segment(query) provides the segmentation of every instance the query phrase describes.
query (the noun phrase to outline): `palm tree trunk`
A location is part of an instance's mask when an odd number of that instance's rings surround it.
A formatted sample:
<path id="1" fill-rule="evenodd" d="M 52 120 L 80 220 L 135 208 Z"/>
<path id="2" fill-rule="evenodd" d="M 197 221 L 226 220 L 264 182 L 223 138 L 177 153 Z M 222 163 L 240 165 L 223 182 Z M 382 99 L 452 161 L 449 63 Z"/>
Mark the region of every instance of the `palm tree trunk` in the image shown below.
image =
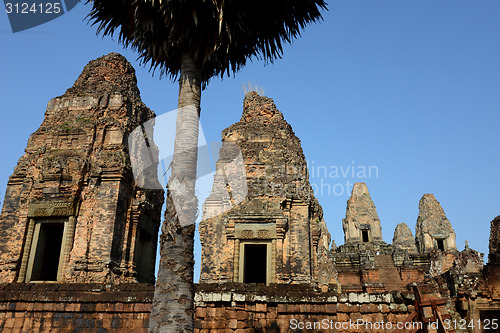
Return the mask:
<path id="1" fill-rule="evenodd" d="M 174 153 L 172 164 L 172 173 L 167 186 L 167 201 L 165 217 L 160 238 L 160 262 L 150 320 L 149 332 L 164 333 L 194 332 L 194 287 L 193 283 L 194 267 L 194 241 L 195 223 L 197 215 L 197 201 L 195 190 L 200 107 L 201 89 L 201 68 L 189 54 L 184 54 L 182 62 L 181 74 L 179 80 L 179 94 Z"/>

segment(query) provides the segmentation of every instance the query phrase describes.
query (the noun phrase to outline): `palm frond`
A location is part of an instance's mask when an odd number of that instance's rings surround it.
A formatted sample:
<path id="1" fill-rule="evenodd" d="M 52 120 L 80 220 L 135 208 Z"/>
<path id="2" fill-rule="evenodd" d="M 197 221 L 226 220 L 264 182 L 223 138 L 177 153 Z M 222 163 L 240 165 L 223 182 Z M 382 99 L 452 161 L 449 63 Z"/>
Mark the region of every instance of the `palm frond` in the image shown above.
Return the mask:
<path id="1" fill-rule="evenodd" d="M 251 1 L 227 0 L 88 0 L 93 4 L 88 19 L 92 25 L 97 25 L 98 33 L 104 35 L 118 35 L 121 43 L 138 51 L 141 62 L 149 65 L 152 71 L 160 70 L 160 75 L 166 75 L 173 79 L 177 78 L 180 71 L 182 55 L 188 51 L 196 60 L 202 69 L 205 84 L 213 76 L 228 76 L 237 71 L 253 58 L 272 62 L 283 55 L 283 43 L 291 43 L 307 25 L 322 19 L 320 10 L 326 10 L 326 3 L 322 0 L 257 0 Z"/>

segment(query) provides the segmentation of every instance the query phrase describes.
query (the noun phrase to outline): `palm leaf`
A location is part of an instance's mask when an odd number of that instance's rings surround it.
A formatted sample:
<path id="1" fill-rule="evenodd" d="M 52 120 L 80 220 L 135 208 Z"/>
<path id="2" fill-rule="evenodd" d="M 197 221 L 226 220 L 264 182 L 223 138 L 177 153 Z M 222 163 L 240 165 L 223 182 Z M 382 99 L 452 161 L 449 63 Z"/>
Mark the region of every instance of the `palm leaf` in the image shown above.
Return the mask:
<path id="1" fill-rule="evenodd" d="M 152 70 L 160 70 L 160 75 L 167 75 L 172 78 L 179 77 L 182 55 L 187 52 L 193 55 L 200 65 L 205 83 L 213 76 L 228 76 L 242 68 L 248 60 L 254 58 L 272 62 L 283 55 L 283 43 L 291 43 L 306 25 L 321 19 L 320 9 L 326 9 L 326 3 L 322 0 L 259 0 L 253 1 L 214 0 L 90 0 L 93 6 L 88 18 L 93 25 L 97 25 L 98 34 L 109 35 L 118 34 L 121 43 L 138 51 L 143 64 L 149 63 Z"/>

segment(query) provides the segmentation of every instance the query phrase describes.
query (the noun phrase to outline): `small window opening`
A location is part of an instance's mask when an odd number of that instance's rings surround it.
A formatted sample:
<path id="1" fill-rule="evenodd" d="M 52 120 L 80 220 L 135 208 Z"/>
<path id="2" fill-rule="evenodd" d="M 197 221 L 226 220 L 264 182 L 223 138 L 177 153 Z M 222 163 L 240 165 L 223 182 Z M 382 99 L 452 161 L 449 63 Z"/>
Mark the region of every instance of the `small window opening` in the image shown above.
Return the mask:
<path id="1" fill-rule="evenodd" d="M 444 245 L 444 240 L 442 239 L 438 239 L 437 242 L 437 246 L 439 250 L 443 251 L 445 250 Z"/>
<path id="2" fill-rule="evenodd" d="M 369 242 L 369 239 L 368 230 L 362 230 L 362 241 L 365 243 Z"/>
<path id="3" fill-rule="evenodd" d="M 57 281 L 58 270 L 64 229 L 64 223 L 42 223 L 40 226 L 40 230 L 37 243 L 31 278 L 32 281 Z"/>
<path id="4" fill-rule="evenodd" d="M 261 283 L 265 284 L 267 279 L 267 244 L 245 244 L 244 253 L 244 271 L 243 275 L 244 277 L 243 282 L 248 283 Z"/>

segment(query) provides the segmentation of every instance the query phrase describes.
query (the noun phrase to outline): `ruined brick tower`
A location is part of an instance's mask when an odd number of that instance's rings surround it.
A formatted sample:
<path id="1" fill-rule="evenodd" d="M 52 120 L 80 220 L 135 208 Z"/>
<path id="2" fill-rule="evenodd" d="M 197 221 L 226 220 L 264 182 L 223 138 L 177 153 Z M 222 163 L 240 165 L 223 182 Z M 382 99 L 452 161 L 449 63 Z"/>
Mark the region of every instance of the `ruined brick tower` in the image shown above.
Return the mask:
<path id="1" fill-rule="evenodd" d="M 415 241 L 419 252 L 423 253 L 428 252 L 433 249 L 438 249 L 444 251 L 457 250 L 456 245 L 456 236 L 451 224 L 447 218 L 442 207 L 433 194 L 424 194 L 419 203 L 419 215 L 417 219 Z"/>
<path id="2" fill-rule="evenodd" d="M 417 249 L 413 235 L 410 229 L 406 223 L 400 223 L 396 226 L 395 230 L 392 245 L 396 248 L 404 251 L 408 251 L 410 253 L 416 253 Z"/>
<path id="3" fill-rule="evenodd" d="M 211 194 L 204 203 L 203 220 L 200 225 L 200 238 L 202 246 L 201 282 L 290 283 L 336 283 L 336 276 L 327 252 L 331 237 L 324 222 L 322 209 L 313 194 L 308 179 L 306 163 L 299 140 L 271 99 L 252 92 L 245 96 L 242 119 L 222 132 L 223 145 L 220 154 Z M 225 180 L 239 177 L 227 174 L 238 168 L 228 168 L 228 161 L 241 150 L 244 163 L 244 175 L 248 191 L 246 198 L 239 204 L 228 210 L 234 200 L 233 193 L 238 192 Z"/>
<path id="4" fill-rule="evenodd" d="M 371 198 L 367 187 L 365 183 L 355 183 L 353 187 L 352 194 L 347 203 L 346 216 L 343 220 L 343 227 L 345 239 L 345 244 L 356 244 L 363 243 L 367 244 L 372 243 L 374 244 L 383 243 L 381 224 L 374 204 Z"/>
<path id="5" fill-rule="evenodd" d="M 500 263 L 500 215 L 496 217 L 491 221 L 491 230 L 489 242 L 489 262 L 492 263 Z"/>
<path id="6" fill-rule="evenodd" d="M 135 71 L 122 55 L 113 53 L 88 63 L 73 86 L 62 95 L 51 100 L 48 104 L 43 123 L 30 137 L 25 151 L 9 180 L 0 221 L 0 283 L 40 281 L 115 283 L 120 282 L 153 282 L 157 239 L 163 195 L 163 190 L 145 190 L 138 187 L 134 180 L 127 145 L 127 137 L 137 126 L 154 117 L 154 113 L 142 103 L 136 83 Z"/>

